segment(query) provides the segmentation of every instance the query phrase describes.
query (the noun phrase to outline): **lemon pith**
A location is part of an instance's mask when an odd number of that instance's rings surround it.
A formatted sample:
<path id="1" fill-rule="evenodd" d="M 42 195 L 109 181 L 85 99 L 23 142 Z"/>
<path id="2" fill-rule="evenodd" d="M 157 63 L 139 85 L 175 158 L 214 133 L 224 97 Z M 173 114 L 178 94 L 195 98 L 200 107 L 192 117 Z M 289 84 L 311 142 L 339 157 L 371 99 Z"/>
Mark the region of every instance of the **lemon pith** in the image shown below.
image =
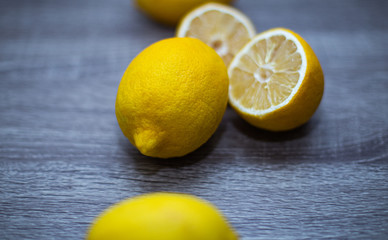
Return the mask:
<path id="1" fill-rule="evenodd" d="M 230 77 L 229 100 L 233 108 L 247 121 L 253 125 L 262 128 L 275 131 L 279 131 L 292 129 L 301 125 L 309 120 L 319 105 L 323 94 L 324 84 L 324 80 L 322 69 L 316 56 L 310 46 L 297 34 L 287 29 L 277 28 L 259 34 L 243 47 L 233 60 L 228 69 L 228 73 Z"/>
<path id="2" fill-rule="evenodd" d="M 234 240 L 238 239 L 237 235 L 216 207 L 210 203 L 194 196 L 186 194 L 170 193 L 152 193 L 138 196 L 123 201 L 105 210 L 94 222 L 88 232 L 86 240 L 123 240 L 132 239 L 155 240 Z"/>
<path id="3" fill-rule="evenodd" d="M 238 51 L 255 35 L 255 30 L 254 26 L 247 16 L 246 17 L 243 13 L 232 7 L 221 4 L 213 3 L 207 3 L 196 8 L 183 17 L 177 29 L 176 37 L 193 37 L 201 40 L 214 49 L 223 59 L 226 65 L 228 66 L 230 62 Z"/>
<path id="4" fill-rule="evenodd" d="M 119 87 L 116 102 L 116 114 L 119 125 L 125 135 L 130 141 L 135 146 L 145 155 L 153 157 L 166 158 L 183 156 L 195 150 L 208 140 L 220 123 L 227 104 L 228 92 L 228 79 L 226 67 L 221 59 L 214 50 L 199 40 L 192 38 L 173 38 L 160 41 L 143 50 L 131 63 L 126 70 Z"/>

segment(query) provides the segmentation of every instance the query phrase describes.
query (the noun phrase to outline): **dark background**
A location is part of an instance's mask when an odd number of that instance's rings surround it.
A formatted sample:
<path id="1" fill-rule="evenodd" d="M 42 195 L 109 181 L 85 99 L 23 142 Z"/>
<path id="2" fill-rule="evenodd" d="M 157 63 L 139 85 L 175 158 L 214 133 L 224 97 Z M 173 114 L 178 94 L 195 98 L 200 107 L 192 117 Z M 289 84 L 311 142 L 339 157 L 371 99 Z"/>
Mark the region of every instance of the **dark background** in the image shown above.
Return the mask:
<path id="1" fill-rule="evenodd" d="M 325 76 L 325 93 L 320 107 L 309 123 L 295 130 L 282 133 L 272 133 L 257 129 L 244 122 L 232 109 L 228 108 L 222 122 L 214 136 L 200 149 L 181 159 L 161 160 L 142 156 L 121 133 L 114 114 L 114 106 L 117 88 L 126 67 L 137 54 L 151 43 L 174 35 L 174 29 L 161 26 L 149 20 L 133 8 L 130 0 L 2 1 L 0 3 L 0 239 L 82 239 L 92 219 L 108 206 L 120 200 L 143 193 L 157 191 L 172 191 L 194 194 L 212 202 L 220 208 L 243 239 L 317 239 L 321 238 L 350 239 L 388 239 L 388 233 L 388 19 L 388 1 L 338 0 L 266 0 L 236 1 L 235 5 L 251 18 L 258 32 L 280 26 L 289 28 L 300 34 L 312 46 L 321 62 Z"/>

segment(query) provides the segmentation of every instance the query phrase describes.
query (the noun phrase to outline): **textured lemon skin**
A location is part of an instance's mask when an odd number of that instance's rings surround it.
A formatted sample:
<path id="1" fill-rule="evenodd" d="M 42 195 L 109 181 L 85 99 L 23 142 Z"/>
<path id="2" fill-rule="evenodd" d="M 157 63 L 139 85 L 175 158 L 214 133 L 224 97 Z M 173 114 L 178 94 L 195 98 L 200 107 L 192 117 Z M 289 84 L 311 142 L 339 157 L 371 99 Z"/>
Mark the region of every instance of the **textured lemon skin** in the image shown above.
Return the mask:
<path id="1" fill-rule="evenodd" d="M 210 203 L 196 197 L 187 194 L 167 193 L 151 193 L 125 200 L 109 208 L 97 218 L 90 228 L 86 238 L 88 240 L 189 240 L 234 240 L 238 239 L 237 235 L 230 226 L 218 210 Z"/>
<path id="2" fill-rule="evenodd" d="M 180 18 L 184 16 L 187 12 L 200 5 L 207 2 L 215 2 L 228 4 L 234 0 L 135 0 L 136 5 L 145 13 L 152 18 L 157 21 L 167 25 L 175 25 L 179 22 Z"/>
<path id="3" fill-rule="evenodd" d="M 260 116 L 250 114 L 243 112 L 237 107 L 233 105 L 231 101 L 230 102 L 232 106 L 241 117 L 254 126 L 271 131 L 284 131 L 293 129 L 302 125 L 308 121 L 312 116 L 314 114 L 320 103 L 324 92 L 324 77 L 322 69 L 318 59 L 312 49 L 302 37 L 290 30 L 282 28 L 276 28 L 267 31 L 272 31 L 281 30 L 289 32 L 297 38 L 301 44 L 306 54 L 306 58 L 307 64 L 305 77 L 298 91 L 287 105 L 267 114 Z"/>
<path id="4" fill-rule="evenodd" d="M 193 151 L 206 142 L 216 130 L 221 121 L 227 105 L 228 97 L 228 87 L 229 81 L 225 64 L 215 51 L 199 40 L 192 38 L 169 38 L 153 44 L 141 52 L 129 65 L 119 85 L 116 101 L 116 116 L 120 127 L 125 135 L 144 155 L 161 158 L 180 157 Z"/>

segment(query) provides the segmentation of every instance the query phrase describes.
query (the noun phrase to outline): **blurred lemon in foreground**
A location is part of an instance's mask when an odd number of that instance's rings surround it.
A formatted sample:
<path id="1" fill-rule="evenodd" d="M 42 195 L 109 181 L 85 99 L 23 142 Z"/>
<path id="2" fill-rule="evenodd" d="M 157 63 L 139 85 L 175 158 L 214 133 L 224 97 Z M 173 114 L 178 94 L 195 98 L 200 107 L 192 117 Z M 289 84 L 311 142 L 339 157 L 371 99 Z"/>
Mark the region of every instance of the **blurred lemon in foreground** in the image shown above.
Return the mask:
<path id="1" fill-rule="evenodd" d="M 153 44 L 140 53 L 129 65 L 122 79 L 118 90 L 116 102 L 116 114 L 118 122 L 124 134 L 144 155 L 162 158 L 177 157 L 185 155 L 195 150 L 207 141 L 215 131 L 221 121 L 227 105 L 228 97 L 228 77 L 226 67 L 222 60 L 214 50 L 199 40 L 192 38 L 170 38 Z"/>
<path id="2" fill-rule="evenodd" d="M 324 89 L 324 76 L 319 61 L 311 48 L 304 39 L 297 34 L 289 30 L 285 29 L 277 28 L 259 34 L 255 37 L 238 53 L 231 63 L 228 69 L 228 73 L 230 78 L 229 99 L 232 106 L 244 119 L 253 125 L 262 128 L 275 131 L 287 130 L 295 128 L 308 121 L 318 107 L 322 97 Z"/>
<path id="3" fill-rule="evenodd" d="M 223 59 L 227 67 L 235 55 L 255 34 L 255 29 L 248 17 L 236 9 L 222 4 L 212 3 L 208 3 L 194 9 L 183 18 L 177 30 L 176 37 L 193 37 L 201 40 L 214 49 Z"/>
<path id="4" fill-rule="evenodd" d="M 157 21 L 165 24 L 172 25 L 176 25 L 182 16 L 186 13 L 192 9 L 204 3 L 209 2 L 216 2 L 228 4 L 234 0 L 134 0 L 140 9 L 152 18 Z"/>
<path id="5" fill-rule="evenodd" d="M 191 195 L 172 193 L 153 193 L 139 196 L 125 200 L 109 208 L 98 217 L 92 225 L 86 238 L 88 240 L 200 240 L 235 240 L 239 238 L 218 210 L 210 203 Z"/>

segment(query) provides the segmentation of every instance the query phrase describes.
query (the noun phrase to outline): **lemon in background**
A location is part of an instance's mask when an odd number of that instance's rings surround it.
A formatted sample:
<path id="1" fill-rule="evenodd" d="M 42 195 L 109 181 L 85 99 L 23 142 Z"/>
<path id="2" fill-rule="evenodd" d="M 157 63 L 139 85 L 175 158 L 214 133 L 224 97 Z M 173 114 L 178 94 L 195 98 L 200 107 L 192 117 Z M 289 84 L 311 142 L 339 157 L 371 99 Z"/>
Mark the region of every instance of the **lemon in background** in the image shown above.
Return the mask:
<path id="1" fill-rule="evenodd" d="M 228 97 L 228 80 L 227 69 L 221 58 L 214 50 L 198 39 L 190 38 L 170 38 L 154 43 L 139 54 L 129 65 L 120 83 L 116 100 L 116 114 L 119 125 L 125 136 L 145 155 L 153 157 L 166 158 L 183 156 L 195 150 L 207 141 L 216 130 L 221 121 L 227 105 Z"/>
<path id="2" fill-rule="evenodd" d="M 135 0 L 136 5 L 145 13 L 152 18 L 157 21 L 169 25 L 175 25 L 179 22 L 180 18 L 184 16 L 187 12 L 196 7 L 204 3 L 209 2 L 215 2 L 228 4 L 234 0 Z"/>
<path id="3" fill-rule="evenodd" d="M 243 118 L 254 126 L 274 131 L 280 131 L 293 129 L 307 122 L 318 107 L 322 98 L 324 89 L 324 77 L 323 72 L 317 57 L 312 49 L 303 38 L 291 30 L 281 28 L 277 28 L 260 33 L 241 49 L 232 61 L 228 69 L 228 73 L 230 78 L 229 99 L 232 106 L 238 113 Z"/>
<path id="4" fill-rule="evenodd" d="M 97 218 L 90 228 L 86 238 L 88 240 L 182 240 L 238 240 L 237 235 L 219 211 L 212 204 L 194 196 L 185 194 L 169 193 L 151 193 L 125 200 L 109 208 Z"/>
<path id="5" fill-rule="evenodd" d="M 193 37 L 201 40 L 214 49 L 223 59 L 227 67 L 235 55 L 249 40 L 255 36 L 255 28 L 253 24 L 247 16 L 235 8 L 223 4 L 213 3 L 207 3 L 196 8 L 188 13 L 181 21 L 177 29 L 176 36 L 179 37 Z"/>

